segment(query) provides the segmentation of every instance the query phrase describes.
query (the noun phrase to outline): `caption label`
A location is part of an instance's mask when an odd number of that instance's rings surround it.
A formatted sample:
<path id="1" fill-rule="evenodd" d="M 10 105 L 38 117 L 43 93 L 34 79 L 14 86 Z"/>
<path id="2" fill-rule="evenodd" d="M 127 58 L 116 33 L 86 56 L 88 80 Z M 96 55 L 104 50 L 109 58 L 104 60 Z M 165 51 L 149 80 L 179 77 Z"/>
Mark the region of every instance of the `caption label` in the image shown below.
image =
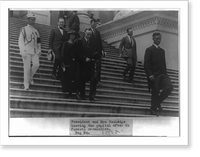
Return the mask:
<path id="1" fill-rule="evenodd" d="M 123 135 L 132 135 L 132 119 L 83 119 L 70 119 L 70 135 L 75 136 L 101 136 L 114 135 L 112 136 Z"/>

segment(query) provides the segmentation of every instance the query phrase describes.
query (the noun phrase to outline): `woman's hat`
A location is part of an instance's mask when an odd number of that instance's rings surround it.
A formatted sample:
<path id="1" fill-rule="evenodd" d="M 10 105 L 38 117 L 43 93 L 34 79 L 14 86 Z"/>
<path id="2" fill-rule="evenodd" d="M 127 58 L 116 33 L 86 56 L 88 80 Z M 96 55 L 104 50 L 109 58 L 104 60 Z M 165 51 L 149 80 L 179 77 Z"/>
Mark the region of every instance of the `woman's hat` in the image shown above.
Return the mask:
<path id="1" fill-rule="evenodd" d="M 78 33 L 73 30 L 70 30 L 66 33 L 71 34 L 76 34 Z"/>
<path id="2" fill-rule="evenodd" d="M 27 16 L 27 18 L 36 18 L 35 14 L 29 13 L 25 16 Z"/>

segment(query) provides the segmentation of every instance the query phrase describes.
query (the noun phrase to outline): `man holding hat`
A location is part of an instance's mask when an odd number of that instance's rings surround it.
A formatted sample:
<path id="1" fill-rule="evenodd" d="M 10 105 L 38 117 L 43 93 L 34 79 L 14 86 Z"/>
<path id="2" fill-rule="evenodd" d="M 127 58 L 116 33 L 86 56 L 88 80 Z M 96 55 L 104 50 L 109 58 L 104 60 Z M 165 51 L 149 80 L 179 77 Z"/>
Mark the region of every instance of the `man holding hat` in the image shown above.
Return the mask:
<path id="1" fill-rule="evenodd" d="M 22 56 L 24 71 L 24 88 L 25 90 L 29 90 L 29 86 L 30 84 L 34 84 L 33 79 L 34 74 L 35 74 L 39 67 L 39 58 L 41 54 L 41 42 L 39 33 L 34 27 L 36 18 L 34 14 L 28 13 L 27 15 L 28 25 L 26 26 L 21 28 L 19 37 L 18 42 L 19 47 L 21 56 Z M 31 65 L 31 61 L 32 63 L 32 68 Z"/>
<path id="2" fill-rule="evenodd" d="M 63 30 L 64 24 L 64 18 L 60 17 L 58 20 L 58 27 L 55 28 L 51 30 L 50 36 L 49 39 L 49 48 L 48 52 L 49 52 L 53 51 L 55 54 L 55 58 L 53 70 L 52 75 L 55 78 L 60 79 L 61 71 L 61 64 L 60 60 L 61 54 L 62 44 L 66 41 L 68 37 L 67 38 L 67 33 L 64 28 Z M 57 71 L 58 68 L 58 73 Z"/>

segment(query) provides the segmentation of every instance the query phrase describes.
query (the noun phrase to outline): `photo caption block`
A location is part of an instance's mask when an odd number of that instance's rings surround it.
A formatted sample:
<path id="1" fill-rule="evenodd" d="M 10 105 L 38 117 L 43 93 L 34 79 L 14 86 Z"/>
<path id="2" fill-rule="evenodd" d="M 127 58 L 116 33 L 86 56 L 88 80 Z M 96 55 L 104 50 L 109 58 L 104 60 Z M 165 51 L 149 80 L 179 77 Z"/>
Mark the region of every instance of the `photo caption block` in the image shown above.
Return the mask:
<path id="1" fill-rule="evenodd" d="M 70 119 L 70 135 L 73 136 L 130 136 L 132 135 L 132 131 L 133 121 L 132 119 Z"/>

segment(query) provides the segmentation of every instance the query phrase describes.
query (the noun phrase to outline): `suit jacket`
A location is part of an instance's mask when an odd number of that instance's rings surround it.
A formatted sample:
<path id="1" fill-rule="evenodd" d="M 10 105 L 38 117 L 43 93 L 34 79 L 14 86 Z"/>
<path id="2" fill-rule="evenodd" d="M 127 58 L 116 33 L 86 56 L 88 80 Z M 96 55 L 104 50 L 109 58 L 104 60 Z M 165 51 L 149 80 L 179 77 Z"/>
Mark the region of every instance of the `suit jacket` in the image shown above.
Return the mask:
<path id="1" fill-rule="evenodd" d="M 157 48 L 153 45 L 146 49 L 145 53 L 144 62 L 144 66 L 146 74 L 148 78 L 148 82 L 149 88 L 150 90 L 152 81 L 150 81 L 149 76 L 153 75 L 155 78 L 155 82 L 159 82 L 160 78 L 160 76 L 165 75 L 167 75 L 166 70 L 165 52 L 162 48 Z"/>
<path id="2" fill-rule="evenodd" d="M 91 62 L 86 62 L 86 58 L 88 58 L 92 59 L 93 49 L 91 42 L 89 42 L 89 45 L 87 42 L 84 37 L 80 40 L 79 47 L 79 53 L 80 51 L 79 55 L 80 63 L 81 73 L 82 77 L 87 79 L 88 80 L 92 77 L 94 70 L 94 62 L 90 61 Z"/>
<path id="3" fill-rule="evenodd" d="M 85 58 L 89 58 L 92 59 L 93 49 L 91 42 L 90 40 L 89 43 L 88 43 L 84 37 L 80 40 L 79 52 L 80 50 L 79 57 L 81 62 L 85 64 L 86 63 L 88 62 L 84 61 L 87 59 Z"/>
<path id="4" fill-rule="evenodd" d="M 91 41 L 93 45 L 93 49 L 96 53 L 97 51 L 102 57 L 102 51 L 104 51 L 102 44 L 102 41 L 101 36 L 99 31 L 95 29 L 93 33 L 92 32 Z"/>
<path id="5" fill-rule="evenodd" d="M 127 58 L 125 57 L 136 59 L 137 61 L 137 54 L 136 50 L 137 52 L 136 46 L 136 42 L 134 38 L 132 37 L 133 42 L 133 46 L 131 43 L 128 36 L 124 37 L 123 37 L 120 44 L 119 49 L 119 53 L 122 54 L 122 57 Z"/>
<path id="6" fill-rule="evenodd" d="M 49 49 L 52 49 L 54 51 L 55 55 L 56 58 L 59 59 L 60 59 L 62 46 L 63 42 L 67 40 L 67 33 L 63 28 L 63 36 L 61 33 L 59 29 L 60 28 L 54 28 L 56 29 L 52 29 L 50 34 L 49 41 Z"/>
<path id="7" fill-rule="evenodd" d="M 70 30 L 75 30 L 73 31 L 79 32 L 80 28 L 80 23 L 79 18 L 77 14 L 72 14 L 69 20 L 69 26 Z"/>

